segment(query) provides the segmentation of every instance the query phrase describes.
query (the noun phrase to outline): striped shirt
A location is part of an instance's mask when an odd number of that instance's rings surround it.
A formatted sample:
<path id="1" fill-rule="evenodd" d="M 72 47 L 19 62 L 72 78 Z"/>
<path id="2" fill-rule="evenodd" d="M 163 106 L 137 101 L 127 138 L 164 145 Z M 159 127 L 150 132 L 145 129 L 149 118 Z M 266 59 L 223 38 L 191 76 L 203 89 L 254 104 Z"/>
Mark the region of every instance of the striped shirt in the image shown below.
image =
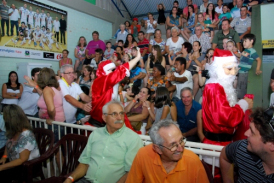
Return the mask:
<path id="1" fill-rule="evenodd" d="M 143 40 L 144 41 L 140 41 L 138 42 L 138 46 L 140 49 L 141 55 L 145 49 L 147 50 L 146 54 L 150 53 L 149 52 L 148 50 L 149 42 L 145 37 Z"/>
<path id="2" fill-rule="evenodd" d="M 247 140 L 241 140 L 230 144 L 226 146 L 226 155 L 229 161 L 234 163 L 238 168 L 238 182 L 241 183 L 274 183 L 274 174 L 266 175 L 266 174 L 263 167 L 262 160 L 256 155 L 248 151 L 247 150 Z"/>
<path id="3" fill-rule="evenodd" d="M 9 18 L 8 12 L 10 8 L 10 7 L 6 5 L 5 7 L 2 3 L 0 6 L 0 14 L 2 19 L 8 20 Z"/>

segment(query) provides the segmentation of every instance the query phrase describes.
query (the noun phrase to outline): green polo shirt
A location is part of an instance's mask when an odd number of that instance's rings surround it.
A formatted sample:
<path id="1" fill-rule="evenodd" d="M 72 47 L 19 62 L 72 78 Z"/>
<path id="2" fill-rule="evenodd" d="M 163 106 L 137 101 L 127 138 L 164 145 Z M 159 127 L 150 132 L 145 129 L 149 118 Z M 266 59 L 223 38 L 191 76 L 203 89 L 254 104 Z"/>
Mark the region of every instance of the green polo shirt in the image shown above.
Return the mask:
<path id="1" fill-rule="evenodd" d="M 231 29 L 230 29 L 228 34 L 226 35 L 224 35 L 222 30 L 220 30 L 215 34 L 213 39 L 212 42 L 213 43 L 217 44 L 217 48 L 222 49 L 223 49 L 223 39 L 226 38 L 234 40 L 237 44 L 238 42 L 239 44 L 240 40 L 238 33 L 235 30 Z"/>
<path id="2" fill-rule="evenodd" d="M 112 134 L 109 134 L 106 127 L 99 128 L 93 131 L 89 137 L 88 142 L 86 146 L 79 159 L 80 163 L 89 165 L 85 178 L 90 181 L 94 183 L 106 183 L 117 182 L 124 174 L 130 170 L 133 161 L 139 149 L 143 146 L 143 142 L 139 136 L 134 132 L 128 128 L 124 125 L 123 127 Z"/>

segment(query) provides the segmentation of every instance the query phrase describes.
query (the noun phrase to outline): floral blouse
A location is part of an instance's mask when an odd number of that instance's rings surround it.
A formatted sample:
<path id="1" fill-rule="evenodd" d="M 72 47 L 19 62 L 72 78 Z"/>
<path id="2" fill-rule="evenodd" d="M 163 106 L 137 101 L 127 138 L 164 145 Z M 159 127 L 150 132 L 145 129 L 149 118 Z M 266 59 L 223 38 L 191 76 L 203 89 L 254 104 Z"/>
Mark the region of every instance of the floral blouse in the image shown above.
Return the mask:
<path id="1" fill-rule="evenodd" d="M 24 130 L 19 136 L 16 142 L 12 139 L 8 139 L 7 143 L 6 144 L 8 156 L 9 160 L 12 161 L 18 159 L 19 159 L 20 153 L 26 149 L 30 151 L 29 159 L 27 160 L 31 160 L 40 156 L 39 150 L 37 144 L 34 134 L 29 130 Z"/>
<path id="2" fill-rule="evenodd" d="M 154 79 L 154 78 L 148 80 L 148 85 L 150 85 L 150 90 L 152 91 L 156 91 L 157 89 L 157 87 L 165 87 L 168 82 L 168 80 L 166 76 L 162 76 L 162 77 L 157 83 Z"/>

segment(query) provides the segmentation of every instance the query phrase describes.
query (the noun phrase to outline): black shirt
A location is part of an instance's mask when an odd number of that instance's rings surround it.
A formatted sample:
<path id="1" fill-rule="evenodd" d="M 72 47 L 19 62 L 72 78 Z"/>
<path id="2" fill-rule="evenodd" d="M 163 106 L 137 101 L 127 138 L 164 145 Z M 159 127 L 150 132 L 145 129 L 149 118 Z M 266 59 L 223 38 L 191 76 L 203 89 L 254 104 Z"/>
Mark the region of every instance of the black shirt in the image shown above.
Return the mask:
<path id="1" fill-rule="evenodd" d="M 60 30 L 66 31 L 67 27 L 67 25 L 66 20 L 64 20 L 60 19 Z"/>

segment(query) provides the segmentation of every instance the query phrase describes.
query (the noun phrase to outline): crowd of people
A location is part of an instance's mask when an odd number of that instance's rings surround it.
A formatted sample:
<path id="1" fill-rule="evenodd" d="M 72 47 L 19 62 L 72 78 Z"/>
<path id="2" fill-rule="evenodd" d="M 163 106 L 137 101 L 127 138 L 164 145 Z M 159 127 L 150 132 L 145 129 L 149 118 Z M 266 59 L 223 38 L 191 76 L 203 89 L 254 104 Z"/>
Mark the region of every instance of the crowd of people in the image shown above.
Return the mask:
<path id="1" fill-rule="evenodd" d="M 24 86 L 18 82 L 18 74 L 14 71 L 10 72 L 7 83 L 2 85 L 2 105 L 5 128 L 1 127 L 1 131 L 6 130 L 7 144 L 19 138 L 27 139 L 25 150 L 19 152 L 7 146 L 0 163 L 0 175 L 4 176 L 7 169 L 21 165 L 23 162 L 39 156 L 30 126 L 24 125 L 14 128 L 10 125 L 16 125 L 15 121 L 10 122 L 12 110 L 24 111 L 18 113 L 18 119 L 22 120 L 29 116 L 45 119 L 51 130 L 53 121 L 81 125 L 89 125 L 98 127 L 89 137 L 88 143 L 79 160 L 80 164 L 64 182 L 68 183 L 76 181 L 80 183 L 97 182 L 175 182 L 182 180 L 188 182 L 209 182 L 204 166 L 213 165 L 205 158 L 203 163 L 194 153 L 183 148 L 187 141 L 227 146 L 222 151 L 220 158 L 216 163 L 214 181 L 221 182 L 233 181 L 232 163 L 237 164 L 238 172 L 237 177 L 239 182 L 274 182 L 274 169 L 272 163 L 274 159 L 274 129 L 273 116 L 274 94 L 271 95 L 270 108 L 266 110 L 258 109 L 252 112 L 253 96 L 247 94 L 248 75 L 255 59 L 257 63 L 255 74 L 261 75 L 261 60 L 253 47 L 256 40 L 255 34 L 251 34 L 251 7 L 260 1 L 253 1 L 246 3 L 242 0 L 236 0 L 227 5 L 219 0 L 217 6 L 207 0 L 198 8 L 191 0 L 187 0 L 187 7 L 180 8 L 178 1 L 174 1 L 170 15 L 165 17 L 165 7 L 162 3 L 157 6 L 159 16 L 157 21 L 153 19 L 153 14 L 149 13 L 147 19 L 140 25 L 137 18 L 120 25 L 115 35 L 115 45 L 100 40 L 98 31 L 92 32 L 92 40 L 88 42 L 85 37 L 81 36 L 74 51 L 75 60 L 69 59 L 69 50 L 63 50 L 63 57 L 59 62 L 59 69 L 57 73 L 48 68 L 34 68 L 31 72 L 31 78 L 25 76 L 26 82 Z M 144 147 L 140 138 L 136 133 L 150 136 L 152 144 Z M 60 134 L 54 125 L 55 143 L 64 135 L 64 128 L 60 128 Z M 159 24 L 166 26 L 167 41 L 163 39 L 161 30 L 156 28 Z M 274 93 L 274 68 L 271 77 L 271 88 Z M 199 90 L 204 94 L 198 100 L 194 100 Z M 68 133 L 76 133 L 72 130 L 68 129 Z M 256 172 L 255 176 L 251 176 L 252 172 Z M 5 164 L 7 157 L 10 162 Z"/>

